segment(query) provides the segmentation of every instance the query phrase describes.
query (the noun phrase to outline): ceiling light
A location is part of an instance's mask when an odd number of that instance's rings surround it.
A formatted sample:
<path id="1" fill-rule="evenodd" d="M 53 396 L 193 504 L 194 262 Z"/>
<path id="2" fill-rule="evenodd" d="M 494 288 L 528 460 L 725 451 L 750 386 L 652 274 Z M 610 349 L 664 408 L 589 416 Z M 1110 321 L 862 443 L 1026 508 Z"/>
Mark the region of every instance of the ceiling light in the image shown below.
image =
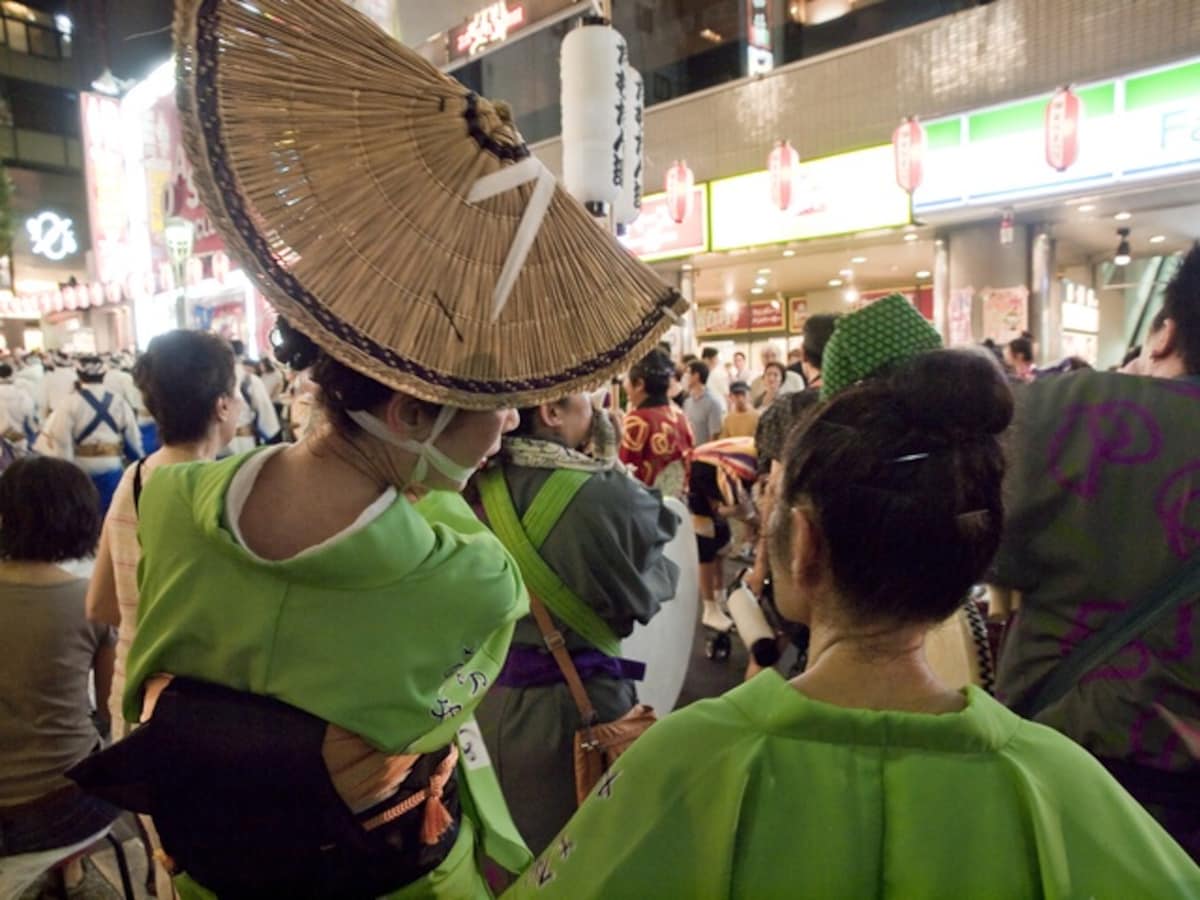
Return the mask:
<path id="1" fill-rule="evenodd" d="M 1117 213 L 1113 218 L 1117 221 L 1127 221 L 1132 218 L 1132 214 L 1127 211 L 1122 211 Z"/>
<path id="2" fill-rule="evenodd" d="M 757 274 L 761 276 L 764 275 L 768 275 L 772 272 L 770 268 L 761 268 L 757 270 Z"/>
<path id="3" fill-rule="evenodd" d="M 920 270 L 915 273 L 915 277 L 922 280 L 930 278 L 931 273 L 927 270 Z"/>
<path id="4" fill-rule="evenodd" d="M 773 299 L 769 302 L 772 309 L 777 311 L 781 309 L 781 302 L 777 299 Z"/>
<path id="5" fill-rule="evenodd" d="M 859 299 L 859 293 L 855 288 L 851 287 L 846 290 L 843 294 L 845 301 L 850 304 L 856 303 Z"/>
<path id="6" fill-rule="evenodd" d="M 730 314 L 737 314 L 740 304 L 735 298 L 728 298 L 724 304 L 724 310 Z"/>
<path id="7" fill-rule="evenodd" d="M 863 264 L 867 262 L 867 258 L 863 256 L 856 256 L 851 258 L 851 263 L 856 264 Z"/>
<path id="8" fill-rule="evenodd" d="M 796 255 L 796 251 L 792 249 L 787 249 L 783 251 L 783 257 L 788 258 L 794 257 Z"/>
<path id="9" fill-rule="evenodd" d="M 838 278 L 833 278 L 828 281 L 828 287 L 834 288 L 841 287 L 844 283 L 842 279 Z"/>
<path id="10" fill-rule="evenodd" d="M 693 271 L 693 264 L 689 263 L 683 263 L 681 267 L 681 271 Z"/>
<path id="11" fill-rule="evenodd" d="M 1093 212 L 1096 208 L 1094 204 L 1083 204 L 1078 207 L 1078 211 L 1081 213 L 1088 213 Z"/>
<path id="12" fill-rule="evenodd" d="M 913 242 L 919 240 L 919 235 L 915 233 L 909 233 L 904 236 L 904 241 L 909 242 Z"/>
<path id="13" fill-rule="evenodd" d="M 852 269 L 844 269 L 839 271 L 839 275 L 845 278 L 850 278 L 854 274 Z"/>
<path id="14" fill-rule="evenodd" d="M 1130 234 L 1130 228 L 1122 228 L 1117 230 L 1120 240 L 1113 261 L 1116 266 L 1121 267 L 1127 266 L 1131 261 L 1131 247 L 1128 238 Z"/>
<path id="15" fill-rule="evenodd" d="M 1154 244 L 1159 244 L 1165 242 L 1167 236 L 1159 234 L 1161 235 L 1155 235 L 1149 238 L 1149 243 Z"/>
<path id="16" fill-rule="evenodd" d="M 722 43 L 723 39 L 721 35 L 713 30 L 706 27 L 700 31 L 699 35 L 702 38 L 713 43 L 718 44 Z"/>
<path id="17" fill-rule="evenodd" d="M 761 295 L 764 293 L 764 289 L 761 287 L 755 287 L 750 290 L 750 293 L 754 295 Z"/>
<path id="18" fill-rule="evenodd" d="M 761 276 L 755 279 L 755 284 L 760 287 L 765 285 L 768 283 L 768 279 Z"/>

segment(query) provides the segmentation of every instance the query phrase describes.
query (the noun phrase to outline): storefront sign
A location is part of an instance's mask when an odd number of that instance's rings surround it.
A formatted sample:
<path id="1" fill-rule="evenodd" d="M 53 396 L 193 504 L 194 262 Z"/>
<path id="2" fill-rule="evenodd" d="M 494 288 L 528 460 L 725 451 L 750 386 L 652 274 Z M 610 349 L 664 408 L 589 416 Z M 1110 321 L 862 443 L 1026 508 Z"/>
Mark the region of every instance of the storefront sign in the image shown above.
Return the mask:
<path id="1" fill-rule="evenodd" d="M 1068 192 L 1108 184 L 1200 170 L 1200 60 L 1083 87 L 1075 91 L 1079 101 L 1077 128 L 1072 131 L 1074 145 L 1058 147 L 1048 162 L 1046 111 L 1053 94 L 927 123 L 928 147 L 924 184 L 914 193 L 914 210 L 920 213 L 973 205 L 992 205 L 1014 199 Z M 1051 163 L 1069 165 L 1059 172 Z"/>
<path id="2" fill-rule="evenodd" d="M 711 182 L 712 249 L 718 251 L 902 226 L 910 221 L 909 196 L 896 184 L 891 144 L 800 163 L 790 210 L 782 211 L 772 201 L 768 170 Z"/>
<path id="3" fill-rule="evenodd" d="M 949 299 L 947 314 L 948 318 L 948 329 L 947 340 L 950 347 L 966 346 L 974 343 L 973 333 L 972 314 L 974 291 L 973 286 L 951 291 Z"/>
<path id="4" fill-rule="evenodd" d="M 983 321 L 983 338 L 990 338 L 1000 345 L 1004 345 L 1021 336 L 1028 328 L 1028 290 L 1024 285 L 1000 289 L 985 289 L 982 293 Z"/>
<path id="5" fill-rule="evenodd" d="M 774 69 L 773 37 L 772 30 L 773 26 L 771 13 L 772 3 L 768 0 L 744 0 L 747 18 L 747 75 L 752 76 L 766 73 Z"/>
<path id="6" fill-rule="evenodd" d="M 707 189 L 703 184 L 692 189 L 690 209 L 682 223 L 676 223 L 671 215 L 668 194 L 662 193 L 644 197 L 640 214 L 620 239 L 621 243 L 642 260 L 649 262 L 688 256 L 708 251 L 708 220 Z"/>
<path id="7" fill-rule="evenodd" d="M 464 23 L 449 32 L 449 56 L 452 61 L 477 55 L 492 46 L 503 42 L 527 24 L 526 11 L 522 4 L 498 0 L 477 12 Z"/>
<path id="8" fill-rule="evenodd" d="M 30 240 L 32 253 L 54 262 L 59 262 L 77 253 L 79 248 L 75 234 L 73 220 L 51 211 L 44 211 L 26 221 L 26 230 Z"/>
<path id="9" fill-rule="evenodd" d="M 696 307 L 697 331 L 698 336 L 705 337 L 730 336 L 740 334 L 784 331 L 785 325 L 785 311 L 783 303 L 778 300 L 757 300 L 747 304 L 743 302 L 714 304 L 701 304 Z"/>
<path id="10" fill-rule="evenodd" d="M 806 297 L 797 297 L 789 299 L 789 330 L 795 334 L 802 334 L 805 329 L 809 315 L 807 301 Z"/>
<path id="11" fill-rule="evenodd" d="M 81 97 L 82 131 L 84 150 L 84 166 L 96 273 L 102 282 L 124 281 L 129 271 L 128 225 L 125 154 L 124 150 L 127 137 L 122 120 L 120 102 L 115 98 L 95 93 L 83 93 Z"/>
<path id="12" fill-rule="evenodd" d="M 862 309 L 886 297 L 897 294 L 903 297 L 921 313 L 925 319 L 932 321 L 933 317 L 933 293 L 931 288 L 926 287 L 910 288 L 897 288 L 862 292 L 851 308 L 856 311 Z"/>

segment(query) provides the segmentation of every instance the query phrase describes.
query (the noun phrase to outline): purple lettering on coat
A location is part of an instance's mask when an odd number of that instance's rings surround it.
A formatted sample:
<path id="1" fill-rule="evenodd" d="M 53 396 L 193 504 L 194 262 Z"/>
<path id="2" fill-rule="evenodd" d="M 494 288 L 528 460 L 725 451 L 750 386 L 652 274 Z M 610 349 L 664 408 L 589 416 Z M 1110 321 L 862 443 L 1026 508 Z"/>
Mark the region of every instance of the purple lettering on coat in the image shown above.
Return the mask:
<path id="1" fill-rule="evenodd" d="M 1117 601 L 1090 601 L 1081 604 L 1077 611 L 1071 630 L 1064 635 L 1060 643 L 1060 653 L 1064 658 L 1079 644 L 1090 638 L 1092 634 L 1102 628 L 1109 618 L 1124 611 L 1129 604 Z M 1082 678 L 1080 684 L 1100 680 L 1132 681 L 1144 676 L 1150 668 L 1151 654 L 1141 641 L 1133 640 L 1112 657 L 1110 663 L 1096 668 Z"/>
<path id="2" fill-rule="evenodd" d="M 1181 558 L 1187 558 L 1200 547 L 1200 460 L 1194 460 L 1170 476 L 1160 489 L 1156 497 L 1156 512 L 1165 531 L 1169 546 L 1174 554 Z M 1196 524 L 1189 523 L 1189 514 L 1196 520 Z"/>
<path id="3" fill-rule="evenodd" d="M 1161 432 L 1151 412 L 1142 405 L 1127 401 L 1109 401 L 1100 404 L 1080 405 L 1067 409 L 1065 422 L 1051 439 L 1049 451 L 1049 473 L 1062 488 L 1084 499 L 1093 499 L 1098 492 L 1104 468 L 1109 465 L 1138 465 L 1150 462 L 1160 455 L 1163 443 Z M 1085 472 L 1081 475 L 1069 471 L 1069 461 L 1065 458 L 1079 429 L 1086 429 L 1086 439 L 1090 444 Z"/>

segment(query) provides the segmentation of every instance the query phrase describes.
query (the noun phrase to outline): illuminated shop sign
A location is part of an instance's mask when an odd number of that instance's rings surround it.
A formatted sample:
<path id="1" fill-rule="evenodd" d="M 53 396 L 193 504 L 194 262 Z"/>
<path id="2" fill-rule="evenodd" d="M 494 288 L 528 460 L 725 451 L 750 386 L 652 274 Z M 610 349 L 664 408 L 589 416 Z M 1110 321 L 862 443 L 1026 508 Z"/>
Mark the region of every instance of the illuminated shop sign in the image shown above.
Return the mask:
<path id="1" fill-rule="evenodd" d="M 1046 162 L 1046 110 L 1052 94 L 926 123 L 928 140 L 924 182 L 914 195 L 914 209 L 919 213 L 973 205 L 989 205 L 1019 198 L 1086 190 L 1092 187 L 1200 170 L 1200 60 L 1075 88 L 1082 107 L 1077 138 L 1078 158 L 1061 173 Z"/>
<path id="2" fill-rule="evenodd" d="M 26 220 L 26 228 L 31 244 L 31 253 L 54 262 L 59 262 L 77 253 L 79 249 L 74 229 L 74 221 L 70 218 L 62 216 L 52 211 L 44 211 Z"/>
<path id="3" fill-rule="evenodd" d="M 652 262 L 708 252 L 708 206 L 706 185 L 693 187 L 693 195 L 688 214 L 682 223 L 676 223 L 670 213 L 667 193 L 644 196 L 640 214 L 620 238 L 621 243 L 643 261 Z"/>
<path id="4" fill-rule="evenodd" d="M 528 24 L 525 7 L 520 4 L 511 4 L 505 0 L 498 0 L 474 14 L 467 22 L 451 30 L 449 34 L 449 55 L 451 60 L 474 56 L 496 44 L 503 43 L 513 34 Z"/>
<path id="5" fill-rule="evenodd" d="M 854 233 L 906 225 L 910 220 L 909 196 L 896 183 L 891 144 L 800 163 L 792 192 L 797 195 L 786 211 L 772 201 L 769 170 L 710 182 L 713 251 L 717 251 Z"/>

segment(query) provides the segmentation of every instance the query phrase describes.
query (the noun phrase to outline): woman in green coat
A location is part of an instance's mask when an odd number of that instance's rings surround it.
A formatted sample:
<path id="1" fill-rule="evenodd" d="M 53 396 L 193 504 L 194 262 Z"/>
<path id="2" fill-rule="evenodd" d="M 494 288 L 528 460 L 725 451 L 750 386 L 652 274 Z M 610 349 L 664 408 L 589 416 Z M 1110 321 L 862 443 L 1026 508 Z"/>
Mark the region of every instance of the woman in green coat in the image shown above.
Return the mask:
<path id="1" fill-rule="evenodd" d="M 1158 825 L 1083 749 L 1049 728 L 1024 721 L 973 686 L 957 692 L 940 683 L 924 659 L 924 636 L 953 613 L 996 551 L 1003 523 L 1001 434 L 1012 419 L 1012 395 L 995 363 L 971 352 L 933 351 L 836 397 L 805 423 L 786 448 L 768 535 L 776 602 L 782 614 L 811 627 L 810 666 L 790 684 L 769 669 L 723 697 L 695 704 L 655 725 L 616 763 L 565 829 L 507 896 L 563 898 L 673 897 L 724 898 L 1196 897 L 1200 889 L 1200 870 Z"/>

